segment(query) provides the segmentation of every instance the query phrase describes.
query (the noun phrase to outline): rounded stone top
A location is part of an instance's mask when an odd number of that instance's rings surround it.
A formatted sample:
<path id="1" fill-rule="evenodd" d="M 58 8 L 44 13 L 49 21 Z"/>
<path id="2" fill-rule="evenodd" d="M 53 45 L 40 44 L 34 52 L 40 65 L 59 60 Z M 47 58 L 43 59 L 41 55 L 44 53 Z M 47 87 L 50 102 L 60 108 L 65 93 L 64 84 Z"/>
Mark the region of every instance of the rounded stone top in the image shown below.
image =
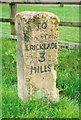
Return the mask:
<path id="1" fill-rule="evenodd" d="M 61 22 L 60 21 L 58 17 L 54 14 L 50 12 L 38 12 L 26 11 L 22 11 L 24 12 L 17 13 L 15 17 L 15 18 L 19 17 L 21 20 L 25 20 L 26 22 L 30 20 L 28 19 L 34 19 L 32 18 L 39 17 L 40 18 L 45 17 L 47 19 L 52 19 L 50 18 L 55 19 L 56 19 L 57 23 Z"/>

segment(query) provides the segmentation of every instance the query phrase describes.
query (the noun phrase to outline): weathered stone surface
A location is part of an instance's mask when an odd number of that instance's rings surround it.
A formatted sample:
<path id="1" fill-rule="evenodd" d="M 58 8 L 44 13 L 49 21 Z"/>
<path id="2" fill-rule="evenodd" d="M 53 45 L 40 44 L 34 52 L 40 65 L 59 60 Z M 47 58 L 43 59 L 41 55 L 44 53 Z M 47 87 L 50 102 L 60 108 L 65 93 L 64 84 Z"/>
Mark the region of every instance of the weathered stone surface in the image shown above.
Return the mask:
<path id="1" fill-rule="evenodd" d="M 15 22 L 17 37 L 17 65 L 18 83 L 18 96 L 22 99 L 24 100 L 25 99 L 30 95 L 34 94 L 36 91 L 40 90 L 44 92 L 50 99 L 51 100 L 58 101 L 59 99 L 59 92 L 57 88 L 56 87 L 56 72 L 54 69 L 54 65 L 57 64 L 58 43 L 58 21 L 59 23 L 58 17 L 53 14 L 54 13 L 44 12 L 21 12 L 16 15 Z"/>

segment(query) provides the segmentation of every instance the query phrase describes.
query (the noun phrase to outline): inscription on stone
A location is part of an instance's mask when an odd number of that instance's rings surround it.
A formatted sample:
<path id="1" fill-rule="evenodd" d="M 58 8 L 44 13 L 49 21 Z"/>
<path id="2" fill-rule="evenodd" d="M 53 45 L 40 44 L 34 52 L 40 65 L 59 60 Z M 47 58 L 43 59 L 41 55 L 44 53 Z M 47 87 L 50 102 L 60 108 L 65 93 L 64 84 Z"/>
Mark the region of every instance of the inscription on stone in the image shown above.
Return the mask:
<path id="1" fill-rule="evenodd" d="M 57 64 L 58 45 L 58 21 L 59 23 L 58 17 L 51 13 L 47 12 L 21 12 L 16 15 L 16 22 L 15 22 L 17 37 L 18 37 L 17 44 L 17 65 L 18 83 L 18 94 L 21 99 L 25 99 L 30 95 L 34 94 L 36 91 L 40 90 L 44 92 L 50 99 L 51 100 L 58 101 L 59 99 L 59 92 L 57 88 L 56 87 L 56 72 L 54 69 L 54 65 Z"/>

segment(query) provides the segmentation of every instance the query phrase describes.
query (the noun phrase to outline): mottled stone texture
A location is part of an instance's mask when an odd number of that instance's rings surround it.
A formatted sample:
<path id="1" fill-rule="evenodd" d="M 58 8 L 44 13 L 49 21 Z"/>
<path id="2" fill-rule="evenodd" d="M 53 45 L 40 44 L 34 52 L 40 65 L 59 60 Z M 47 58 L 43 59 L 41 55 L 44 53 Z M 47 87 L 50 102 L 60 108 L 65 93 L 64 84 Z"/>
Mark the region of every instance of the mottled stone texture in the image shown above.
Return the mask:
<path id="1" fill-rule="evenodd" d="M 59 23 L 58 17 L 53 14 L 54 13 L 44 12 L 25 12 L 27 11 L 16 14 L 15 22 L 17 37 L 17 66 L 18 84 L 18 96 L 23 100 L 24 100 L 29 96 L 36 93 L 39 89 L 40 90 L 45 93 L 43 94 L 50 98 L 50 100 L 58 101 L 59 99 L 59 92 L 57 88 L 56 87 L 56 72 L 54 69 L 54 65 L 58 64 L 57 63 L 58 44 L 58 21 Z"/>

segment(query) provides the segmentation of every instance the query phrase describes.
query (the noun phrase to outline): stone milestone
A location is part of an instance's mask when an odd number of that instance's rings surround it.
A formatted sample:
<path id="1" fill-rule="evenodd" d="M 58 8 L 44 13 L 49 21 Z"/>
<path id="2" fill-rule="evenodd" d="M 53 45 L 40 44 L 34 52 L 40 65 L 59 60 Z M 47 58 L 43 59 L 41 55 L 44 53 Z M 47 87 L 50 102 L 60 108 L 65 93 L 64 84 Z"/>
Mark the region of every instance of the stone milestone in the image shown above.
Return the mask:
<path id="1" fill-rule="evenodd" d="M 41 90 L 44 95 L 48 96 L 49 99 L 53 101 L 59 101 L 59 91 L 56 87 L 56 72 L 54 69 L 54 65 L 58 64 L 57 63 L 58 47 L 58 25 L 59 21 L 58 17 L 53 14 L 54 13 L 44 12 L 30 12 L 24 11 L 26 12 L 21 12 L 16 14 L 15 20 L 15 24 L 17 37 L 17 66 L 18 84 L 18 96 L 23 100 L 24 100 L 29 96 L 34 94 L 38 91 Z"/>

